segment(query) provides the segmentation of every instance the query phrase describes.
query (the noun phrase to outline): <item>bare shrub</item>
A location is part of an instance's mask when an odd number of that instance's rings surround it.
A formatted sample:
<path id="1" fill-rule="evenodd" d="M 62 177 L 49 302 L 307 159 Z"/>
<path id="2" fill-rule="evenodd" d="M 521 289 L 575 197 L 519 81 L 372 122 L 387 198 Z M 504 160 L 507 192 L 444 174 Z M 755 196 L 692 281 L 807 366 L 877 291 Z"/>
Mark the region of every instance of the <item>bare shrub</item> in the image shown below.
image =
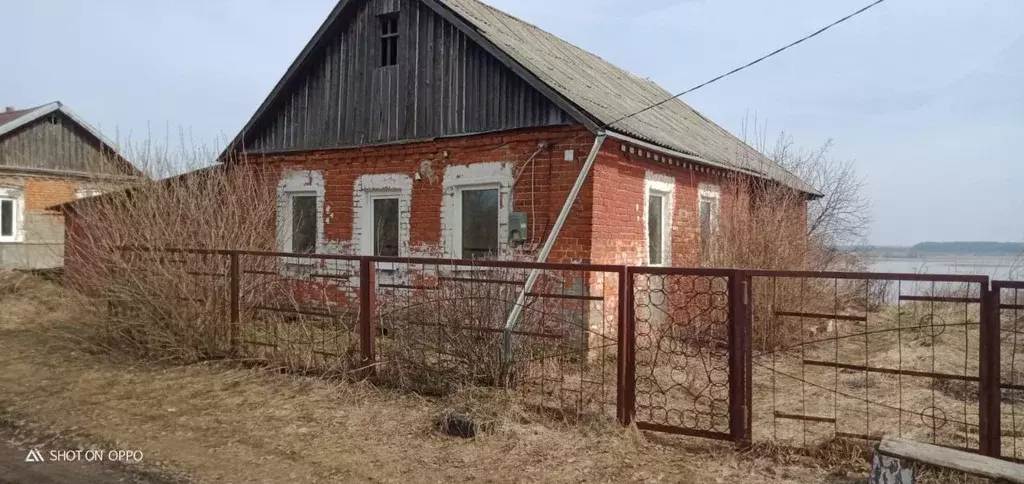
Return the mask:
<path id="1" fill-rule="evenodd" d="M 386 384 L 429 394 L 448 394 L 473 386 L 500 387 L 522 391 L 550 409 L 577 415 L 602 397 L 583 388 L 587 371 L 614 373 L 614 363 L 596 359 L 591 363 L 590 341 L 593 335 L 588 326 L 591 307 L 578 301 L 553 297 L 529 297 L 521 318 L 512 333 L 512 359 L 503 360 L 503 328 L 510 310 L 514 306 L 528 271 L 520 269 L 478 268 L 468 271 L 455 267 L 428 267 L 400 275 L 406 285 L 418 289 L 396 289 L 394 294 L 379 295 L 379 300 L 392 302 L 381 307 L 381 335 L 378 341 L 379 378 Z M 583 294 L 586 278 L 558 273 L 543 273 L 531 293 L 564 295 Z"/>
<path id="2" fill-rule="evenodd" d="M 223 355 L 226 330 L 227 284 L 227 256 L 212 254 L 174 254 L 129 250 L 124 247 L 219 249 L 229 248 L 268 249 L 273 247 L 273 224 L 276 200 L 262 167 L 251 162 L 200 168 L 175 177 L 144 180 L 126 189 L 79 201 L 65 213 L 68 220 L 66 278 L 69 287 L 92 298 L 101 319 L 84 324 L 75 338 L 89 342 L 98 351 L 149 358 L 191 361 Z M 150 172 L 159 172 L 169 166 L 184 166 L 214 157 L 210 154 L 183 153 L 181 157 L 168 157 L 144 147 L 132 159 Z"/>
<path id="3" fill-rule="evenodd" d="M 831 141 L 812 152 L 796 150 L 791 139 L 782 134 L 770 151 L 762 140 L 758 146 L 783 168 L 802 179 L 820 192 L 820 196 L 810 196 L 770 180 L 752 177 L 732 178 L 722 189 L 732 194 L 727 205 L 722 207 L 708 266 L 766 270 L 852 271 L 865 269 L 856 256 L 842 251 L 841 246 L 862 242 L 870 223 L 869 204 L 863 194 L 863 182 L 857 175 L 851 162 L 837 160 L 830 155 Z M 773 348 L 790 340 L 796 329 L 783 318 L 775 318 L 776 311 L 797 311 L 829 314 L 855 307 L 875 307 L 888 289 L 859 281 L 845 282 L 797 278 L 755 278 L 751 290 L 754 296 L 754 345 L 760 348 Z"/>

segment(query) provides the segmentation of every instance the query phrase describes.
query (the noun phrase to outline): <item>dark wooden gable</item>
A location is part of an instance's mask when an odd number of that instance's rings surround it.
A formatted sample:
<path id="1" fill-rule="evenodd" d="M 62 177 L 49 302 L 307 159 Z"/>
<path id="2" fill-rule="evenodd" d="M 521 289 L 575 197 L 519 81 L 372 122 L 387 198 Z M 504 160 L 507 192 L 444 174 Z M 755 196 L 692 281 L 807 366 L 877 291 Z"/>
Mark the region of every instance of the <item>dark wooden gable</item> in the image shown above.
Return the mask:
<path id="1" fill-rule="evenodd" d="M 134 174 L 134 169 L 126 170 L 127 163 L 119 159 L 118 155 L 109 149 L 96 137 L 70 117 L 58 110 L 16 129 L 0 138 L 0 167 L 15 169 L 19 168 L 36 169 L 65 172 L 71 174 L 106 174 L 119 175 Z"/>
<path id="2" fill-rule="evenodd" d="M 529 127 L 574 123 L 573 118 L 437 13 L 419 0 L 366 0 L 351 2 L 313 49 L 295 74 L 269 102 L 267 110 L 252 121 L 248 130 L 242 137 L 243 149 L 248 152 L 265 152 L 354 146 Z M 382 23 L 388 17 L 397 19 L 399 31 L 397 65 L 382 66 Z"/>

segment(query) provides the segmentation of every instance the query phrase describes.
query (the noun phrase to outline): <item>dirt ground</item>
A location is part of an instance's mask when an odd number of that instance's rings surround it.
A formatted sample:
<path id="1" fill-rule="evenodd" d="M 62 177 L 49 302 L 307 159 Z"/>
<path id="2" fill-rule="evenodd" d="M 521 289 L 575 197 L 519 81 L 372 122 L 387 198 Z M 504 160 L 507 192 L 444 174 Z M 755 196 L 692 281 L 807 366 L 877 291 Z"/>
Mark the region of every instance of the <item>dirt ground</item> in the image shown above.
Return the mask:
<path id="1" fill-rule="evenodd" d="M 0 447 L 0 482 L 150 482 L 173 481 L 258 483 L 312 482 L 857 482 L 867 471 L 866 464 L 830 466 L 808 457 L 763 448 L 741 452 L 726 443 L 642 433 L 606 422 L 571 426 L 525 414 L 499 420 L 492 429 L 472 440 L 439 435 L 434 422 L 453 403 L 378 389 L 365 384 L 350 384 L 207 364 L 178 367 L 117 360 L 72 351 L 51 332 L 56 321 L 75 321 L 78 309 L 70 300 L 53 297 L 55 289 L 37 281 L 16 291 L 0 291 L 0 396 L 4 428 L 21 436 Z M 145 457 L 129 469 L 85 462 L 47 466 L 23 462 L 29 448 L 47 449 L 129 449 L 142 451 Z M 23 295 L 38 290 L 51 291 L 49 299 Z"/>

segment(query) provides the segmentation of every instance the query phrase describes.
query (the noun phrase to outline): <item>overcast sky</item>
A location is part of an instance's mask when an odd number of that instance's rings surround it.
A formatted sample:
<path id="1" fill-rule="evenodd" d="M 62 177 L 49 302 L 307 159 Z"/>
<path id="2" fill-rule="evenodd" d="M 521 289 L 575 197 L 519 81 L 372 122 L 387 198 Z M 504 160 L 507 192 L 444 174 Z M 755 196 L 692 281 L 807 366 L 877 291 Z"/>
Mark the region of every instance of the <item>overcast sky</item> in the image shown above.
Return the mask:
<path id="1" fill-rule="evenodd" d="M 834 156 L 853 160 L 866 181 L 875 221 L 870 239 L 875 244 L 908 244 L 924 240 L 1024 240 L 1024 0 L 889 0 L 871 11 L 771 60 L 685 97 L 686 102 L 736 134 L 755 115 L 773 137 L 783 129 L 807 150 L 834 139 Z M 188 0 L 166 1 L 110 0 L 0 0 L 0 17 L 8 44 L 0 54 L 0 104 L 27 107 L 59 99 L 113 139 L 163 137 L 184 128 L 198 144 L 221 145 L 241 128 L 332 8 L 335 0 Z M 860 0 L 488 0 L 495 5 L 560 36 L 636 74 L 649 77 L 676 93 L 810 32 L 868 3 Z"/>

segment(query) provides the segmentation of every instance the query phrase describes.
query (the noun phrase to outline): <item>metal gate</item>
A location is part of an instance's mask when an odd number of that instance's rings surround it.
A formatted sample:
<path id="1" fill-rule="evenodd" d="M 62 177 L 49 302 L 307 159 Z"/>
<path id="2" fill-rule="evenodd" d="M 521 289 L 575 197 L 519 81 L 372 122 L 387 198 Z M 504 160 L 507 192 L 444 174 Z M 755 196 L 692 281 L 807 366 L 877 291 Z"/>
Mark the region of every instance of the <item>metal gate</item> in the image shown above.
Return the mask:
<path id="1" fill-rule="evenodd" d="M 739 271 L 707 269 L 656 268 L 629 268 L 623 334 L 625 353 L 621 412 L 625 422 L 633 421 L 642 429 L 736 441 L 750 440 L 750 320 L 746 277 Z"/>

